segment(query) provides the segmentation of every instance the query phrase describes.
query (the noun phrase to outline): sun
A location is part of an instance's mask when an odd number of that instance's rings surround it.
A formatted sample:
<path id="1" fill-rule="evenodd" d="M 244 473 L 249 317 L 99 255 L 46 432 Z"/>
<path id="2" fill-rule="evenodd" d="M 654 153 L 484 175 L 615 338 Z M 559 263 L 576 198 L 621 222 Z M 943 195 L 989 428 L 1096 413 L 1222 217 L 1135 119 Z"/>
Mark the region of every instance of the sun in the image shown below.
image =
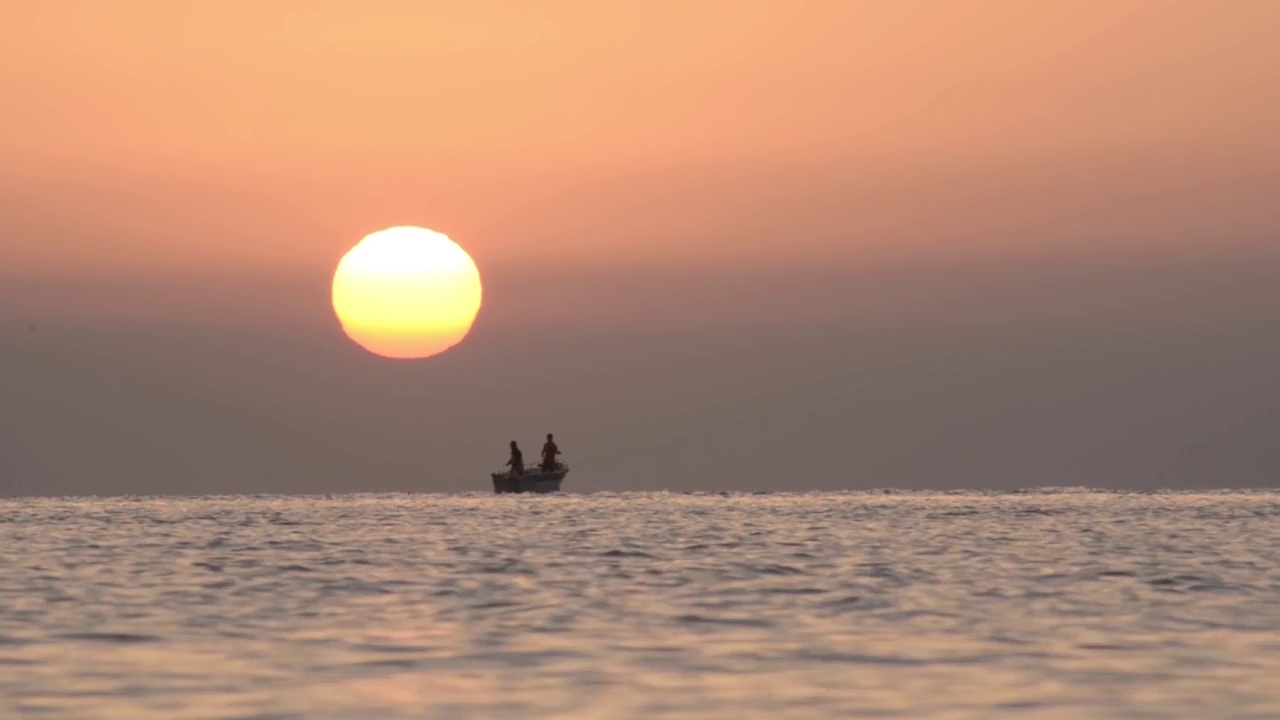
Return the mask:
<path id="1" fill-rule="evenodd" d="M 446 235 L 418 227 L 400 226 L 367 235 L 341 259 L 333 277 L 332 304 L 345 333 L 366 350 L 388 358 L 423 358 L 439 354 L 460 342 L 468 334 L 481 305 L 482 290 L 478 269 L 469 255 Z"/>

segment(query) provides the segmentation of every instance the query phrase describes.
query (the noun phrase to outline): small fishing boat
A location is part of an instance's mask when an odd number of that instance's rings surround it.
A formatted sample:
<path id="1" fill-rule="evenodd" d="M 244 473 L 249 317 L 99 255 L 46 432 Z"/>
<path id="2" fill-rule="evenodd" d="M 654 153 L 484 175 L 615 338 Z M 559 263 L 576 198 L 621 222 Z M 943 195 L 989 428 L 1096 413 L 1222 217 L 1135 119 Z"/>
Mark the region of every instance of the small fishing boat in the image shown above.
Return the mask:
<path id="1" fill-rule="evenodd" d="M 548 493 L 559 492 L 561 483 L 569 469 L 567 465 L 559 463 L 554 470 L 545 471 L 538 467 L 532 468 L 517 476 L 507 472 L 491 473 L 495 493 Z"/>

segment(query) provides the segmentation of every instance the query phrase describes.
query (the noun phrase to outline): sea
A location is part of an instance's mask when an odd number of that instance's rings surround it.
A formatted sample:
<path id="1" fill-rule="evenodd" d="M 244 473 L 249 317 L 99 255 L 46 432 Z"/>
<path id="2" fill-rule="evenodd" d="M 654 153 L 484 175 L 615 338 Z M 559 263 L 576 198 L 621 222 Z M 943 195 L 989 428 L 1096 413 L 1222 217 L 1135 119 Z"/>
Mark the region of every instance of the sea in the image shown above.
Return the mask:
<path id="1" fill-rule="evenodd" d="M 1059 487 L 1018 492 L 750 494 L 377 495 L 0 499 L 0 717 L 9 718 L 1198 718 L 1280 718 L 1280 492 L 1264 491 L 1124 493 Z"/>

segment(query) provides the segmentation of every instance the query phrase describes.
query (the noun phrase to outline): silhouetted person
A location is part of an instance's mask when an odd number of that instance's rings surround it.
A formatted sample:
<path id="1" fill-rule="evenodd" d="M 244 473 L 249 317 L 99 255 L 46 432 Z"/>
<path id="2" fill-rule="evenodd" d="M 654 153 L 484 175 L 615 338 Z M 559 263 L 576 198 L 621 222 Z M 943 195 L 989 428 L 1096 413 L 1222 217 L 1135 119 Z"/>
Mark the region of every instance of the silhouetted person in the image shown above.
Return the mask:
<path id="1" fill-rule="evenodd" d="M 524 471 L 523 456 L 521 451 L 518 447 L 516 441 L 512 440 L 510 444 L 511 453 L 510 458 L 506 464 L 511 467 L 511 474 L 515 476 L 522 476 Z"/>
<path id="2" fill-rule="evenodd" d="M 548 472 L 554 471 L 558 465 L 556 458 L 560 453 L 556 444 L 554 443 L 552 434 L 547 433 L 547 440 L 542 449 L 542 459 L 541 470 Z"/>

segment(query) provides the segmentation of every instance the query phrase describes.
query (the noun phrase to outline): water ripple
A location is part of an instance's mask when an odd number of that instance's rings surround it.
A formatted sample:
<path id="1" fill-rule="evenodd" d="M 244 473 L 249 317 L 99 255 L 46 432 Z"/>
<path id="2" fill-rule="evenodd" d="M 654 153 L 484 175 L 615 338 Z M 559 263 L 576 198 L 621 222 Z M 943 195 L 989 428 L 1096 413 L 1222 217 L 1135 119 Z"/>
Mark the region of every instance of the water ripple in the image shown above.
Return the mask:
<path id="1" fill-rule="evenodd" d="M 136 717 L 689 718 L 1280 717 L 1280 493 L 1116 493 L 1067 488 L 1013 493 L 642 494 L 542 497 L 401 495 L 0 500 L 0 716 Z"/>

